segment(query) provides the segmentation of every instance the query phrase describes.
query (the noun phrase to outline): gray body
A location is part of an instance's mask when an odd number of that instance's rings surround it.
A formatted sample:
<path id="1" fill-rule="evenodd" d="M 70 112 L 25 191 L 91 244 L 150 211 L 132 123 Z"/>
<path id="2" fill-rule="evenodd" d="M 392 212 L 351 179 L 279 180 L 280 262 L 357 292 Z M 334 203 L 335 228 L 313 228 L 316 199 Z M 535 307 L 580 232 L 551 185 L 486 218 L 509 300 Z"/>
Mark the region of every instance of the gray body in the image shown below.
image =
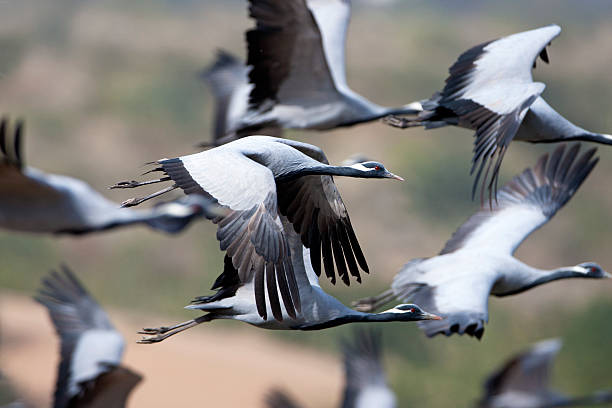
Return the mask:
<path id="1" fill-rule="evenodd" d="M 593 157 L 595 148 L 578 156 L 579 144 L 567 150 L 565 145 L 560 145 L 551 156 L 544 154 L 534 167 L 526 170 L 508 183 L 500 190 L 497 201 L 490 207 L 485 205 L 456 231 L 439 254 L 431 258 L 414 259 L 406 264 L 395 277 L 390 289 L 380 295 L 357 302 L 359 310 L 371 310 L 394 298 L 417 303 L 426 309 L 443 316 L 444 320 L 418 323 L 427 335 L 465 333 L 480 338 L 484 331 L 484 325 L 488 320 L 488 297 L 513 295 L 554 280 L 568 278 L 604 278 L 609 276 L 599 265 L 592 263 L 546 270 L 530 267 L 513 256 L 516 249 L 528 235 L 546 223 L 573 195 L 599 160 Z"/>
<path id="2" fill-rule="evenodd" d="M 124 338 L 114 327 L 105 312 L 89 294 L 69 269 L 64 266 L 60 273 L 52 271 L 50 275 L 43 279 L 43 286 L 35 299 L 47 308 L 61 343 L 61 360 L 59 364 L 53 408 L 71 408 L 124 407 L 128 397 L 133 388 L 142 380 L 141 376 L 120 365 L 124 347 Z"/>

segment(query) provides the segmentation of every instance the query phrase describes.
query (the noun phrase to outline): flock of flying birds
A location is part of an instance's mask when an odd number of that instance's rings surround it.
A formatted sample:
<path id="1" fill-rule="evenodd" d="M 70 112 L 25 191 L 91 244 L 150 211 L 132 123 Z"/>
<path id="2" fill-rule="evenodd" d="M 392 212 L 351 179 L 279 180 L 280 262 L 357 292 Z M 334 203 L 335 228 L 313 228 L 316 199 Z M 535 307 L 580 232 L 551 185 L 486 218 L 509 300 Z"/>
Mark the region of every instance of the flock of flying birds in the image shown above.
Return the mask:
<path id="1" fill-rule="evenodd" d="M 194 298 L 186 308 L 203 312 L 199 317 L 174 325 L 141 329 L 143 344 L 156 343 L 196 325 L 218 319 L 233 319 L 266 329 L 317 330 L 355 322 L 417 321 L 427 336 L 461 334 L 482 338 L 488 317 L 488 296 L 510 296 L 557 279 L 611 277 L 594 262 L 545 270 L 534 268 L 513 257 L 515 250 L 529 234 L 546 223 L 575 193 L 599 161 L 593 147 L 583 152 L 579 144 L 561 144 L 499 189 L 497 183 L 502 160 L 513 139 L 537 143 L 587 141 L 612 145 L 612 136 L 586 131 L 561 116 L 540 96 L 546 85 L 533 81 L 531 71 L 539 58 L 548 63 L 547 47 L 562 29 L 552 25 L 485 42 L 462 53 L 452 67 L 443 89 L 428 99 L 391 109 L 374 104 L 348 87 L 345 75 L 345 43 L 350 14 L 350 0 L 249 0 L 249 11 L 256 25 L 246 33 L 248 52 L 246 64 L 221 50 L 215 64 L 202 73 L 218 100 L 213 139 L 202 152 L 153 162 L 147 174 L 158 174 L 147 181 L 128 180 L 114 184 L 112 189 L 130 189 L 157 183 L 168 183 L 163 189 L 147 196 L 128 199 L 120 205 L 108 200 L 80 179 L 47 173 L 24 165 L 22 153 L 23 123 L 0 122 L 0 228 L 41 233 L 83 234 L 134 224 L 145 224 L 155 230 L 176 234 L 196 219 L 207 218 L 217 225 L 217 238 L 225 254 L 223 270 L 212 286 L 213 294 Z M 475 173 L 472 197 L 480 187 L 481 209 L 458 228 L 437 256 L 409 260 L 397 274 L 388 290 L 347 307 L 320 287 L 319 278 L 323 272 L 333 285 L 338 277 L 346 286 L 370 271 L 345 205 L 334 183 L 334 176 L 403 180 L 376 161 L 362 160 L 331 166 L 321 148 L 280 137 L 284 129 L 313 129 L 321 131 L 380 119 L 398 128 L 458 126 L 476 131 L 471 171 Z M 47 307 L 61 340 L 61 358 L 53 407 L 123 406 L 131 390 L 142 378 L 121 364 L 123 340 L 106 315 L 66 266 L 46 277 L 36 299 Z M 571 400 L 547 389 L 548 370 L 561 342 L 553 340 L 540 343 L 511 361 L 487 381 L 481 407 L 545 407 L 612 402 L 611 392 Z M 343 407 L 395 407 L 395 395 L 389 390 L 382 367 L 379 335 L 361 330 L 353 345 L 344 345 L 346 384 Z M 179 188 L 186 196 L 145 209 L 129 208 Z M 278 408 L 299 406 L 281 390 L 268 394 L 267 405 Z M 404 302 L 377 313 L 385 304 Z"/>

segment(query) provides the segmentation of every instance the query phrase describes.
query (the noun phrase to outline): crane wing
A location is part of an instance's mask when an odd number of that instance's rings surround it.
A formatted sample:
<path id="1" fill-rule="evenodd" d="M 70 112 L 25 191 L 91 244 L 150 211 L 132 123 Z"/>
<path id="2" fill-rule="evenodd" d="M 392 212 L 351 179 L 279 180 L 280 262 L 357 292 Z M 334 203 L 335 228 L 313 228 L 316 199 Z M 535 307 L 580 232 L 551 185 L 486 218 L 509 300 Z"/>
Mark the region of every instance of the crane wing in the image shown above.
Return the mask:
<path id="1" fill-rule="evenodd" d="M 538 56 L 547 62 L 546 46 L 560 33 L 561 29 L 557 24 L 515 34 L 478 45 L 461 54 L 457 60 L 449 69 L 449 76 L 446 80 L 446 84 L 441 94 L 443 102 L 452 100 L 469 99 L 486 106 L 493 102 L 487 99 L 486 89 L 506 83 L 510 86 L 517 86 L 533 82 L 532 69 Z M 508 113 L 511 109 L 504 110 L 501 100 L 498 104 L 498 113 Z"/>
<path id="2" fill-rule="evenodd" d="M 230 210 L 227 215 L 216 217 L 213 221 L 218 225 L 217 236 L 222 250 L 226 251 L 243 284 L 254 280 L 256 302 L 258 313 L 265 319 L 267 318 L 266 291 L 274 317 L 278 320 L 282 320 L 282 313 L 279 300 L 278 290 L 288 314 L 292 317 L 296 317 L 296 311 L 300 311 L 299 291 L 295 279 L 288 242 L 279 216 L 275 181 L 272 172 L 266 167 L 234 150 L 220 148 L 187 156 L 159 161 L 162 170 L 181 188 L 188 194 L 196 193 L 211 197 Z M 222 172 L 215 170 L 222 168 Z"/>
<path id="3" fill-rule="evenodd" d="M 248 83 L 248 69 L 246 65 L 236 57 L 224 50 L 218 50 L 215 62 L 201 73 L 201 77 L 209 86 L 215 98 L 215 107 L 214 130 L 213 135 L 215 142 L 225 136 L 239 118 L 246 113 L 248 105 L 248 90 L 251 86 Z M 243 90 L 247 90 L 244 96 L 244 101 L 239 101 L 233 99 L 239 98 L 243 95 L 239 95 Z M 233 111 L 238 109 L 238 113 Z"/>
<path id="4" fill-rule="evenodd" d="M 73 274 L 66 266 L 62 266 L 60 272 L 52 271 L 49 276 L 43 279 L 43 287 L 39 291 L 35 299 L 47 308 L 61 342 L 61 359 L 58 371 L 55 395 L 55 406 L 61 406 L 81 391 L 80 386 L 81 382 L 89 381 L 108 371 L 109 367 L 101 364 L 105 363 L 114 366 L 119 364 L 123 351 L 124 342 L 122 336 L 115 330 L 106 313 L 90 295 Z"/>
<path id="5" fill-rule="evenodd" d="M 368 266 L 352 226 L 347 210 L 331 176 L 305 176 L 294 180 L 285 182 L 278 182 L 278 196 L 281 213 L 285 214 L 301 237 L 303 245 L 310 249 L 310 259 L 314 270 L 317 276 L 321 276 L 321 262 L 323 262 L 326 275 L 334 285 L 336 281 L 336 269 L 339 276 L 346 285 L 350 284 L 349 273 L 361 283 L 360 268 L 368 272 Z"/>
<path id="6" fill-rule="evenodd" d="M 443 249 L 440 254 L 446 254 L 463 248 L 468 249 L 485 250 L 502 254 L 513 254 L 516 249 L 529 234 L 546 223 L 574 194 L 598 162 L 598 158 L 593 158 L 596 148 L 590 149 L 579 156 L 580 145 L 576 144 L 567 150 L 565 143 L 557 147 L 549 158 L 549 153 L 542 155 L 535 166 L 527 169 L 510 181 L 499 191 L 497 201 L 489 206 L 485 205 L 475 214 L 470 217 L 452 236 Z"/>
<path id="7" fill-rule="evenodd" d="M 23 121 L 17 121 L 15 125 L 14 136 L 12 139 L 9 135 L 8 126 L 8 119 L 4 118 L 0 122 L 0 194 L 4 203 L 7 200 L 18 200 L 37 199 L 55 201 L 62 199 L 62 194 L 51 186 L 47 184 L 42 180 L 26 175 L 31 171 L 24 164 L 22 151 L 23 137 Z"/>
<path id="8" fill-rule="evenodd" d="M 351 4 L 350 0 L 307 0 L 307 5 L 315 19 L 321 35 L 324 53 L 336 88 L 341 89 L 348 89 L 346 78 L 345 57 L 347 30 L 350 22 L 351 12 Z"/>
<path id="9" fill-rule="evenodd" d="M 518 392 L 538 395 L 548 392 L 549 382 L 553 363 L 562 345 L 561 339 L 548 339 L 537 343 L 528 350 L 517 355 L 509 360 L 497 371 L 490 376 L 486 381 L 484 385 L 484 394 L 481 405 L 486 406 L 486 402 L 495 396 L 503 394 L 507 392 Z"/>
<path id="10" fill-rule="evenodd" d="M 483 189 L 490 171 L 489 191 L 491 192 L 497 181 L 501 162 L 508 146 L 514 137 L 528 109 L 544 90 L 545 84 L 533 82 L 531 70 L 538 55 L 547 62 L 546 46 L 560 33 L 560 27 L 553 25 L 512 35 L 476 46 L 463 53 L 451 67 L 444 89 L 435 99 L 438 106 L 452 111 L 457 115 L 460 125 L 475 129 L 474 153 L 471 172 L 477 171 L 472 194 L 474 196 L 482 171 L 486 168 L 483 184 Z"/>
<path id="11" fill-rule="evenodd" d="M 421 267 L 421 263 L 435 261 L 436 258 L 427 259 L 419 258 L 407 263 L 394 278 L 392 285 L 392 289 L 395 296 L 402 301 L 417 304 L 424 309 L 443 317 L 442 320 L 418 322 L 419 327 L 430 337 L 442 333 L 448 336 L 454 333 L 467 334 L 481 338 L 484 331 L 484 323 L 488 321 L 488 300 L 489 294 L 497 278 L 496 274 L 489 270 L 477 271 L 476 267 L 469 269 L 456 269 L 452 273 L 448 273 L 446 264 L 441 271 L 431 265 Z"/>
<path id="12" fill-rule="evenodd" d="M 38 232 L 87 232 L 106 228 L 128 219 L 127 215 L 129 211 L 120 210 L 118 205 L 108 200 L 95 191 L 83 181 L 69 177 L 46 173 L 24 165 L 22 152 L 23 136 L 23 122 L 17 120 L 13 138 L 8 135 L 8 119 L 4 118 L 0 123 L 0 211 L 0 226 L 8 229 Z"/>
<path id="13" fill-rule="evenodd" d="M 71 402 L 70 407 L 75 408 L 116 407 L 125 407 L 129 395 L 135 386 L 142 380 L 142 376 L 122 366 L 117 366 L 102 374 L 86 386 L 83 392 Z"/>
<path id="14" fill-rule="evenodd" d="M 250 103 L 253 108 L 279 102 L 301 106 L 328 102 L 338 95 L 323 46 L 322 37 L 316 20 L 306 4 L 305 0 L 250 0 L 250 16 L 256 20 L 256 27 L 247 32 L 248 52 L 247 65 L 253 66 L 248 76 L 254 86 L 250 95 Z"/>
<path id="15" fill-rule="evenodd" d="M 350 285 L 349 272 L 361 283 L 360 268 L 367 272 L 369 268 L 354 231 L 345 205 L 339 193 L 331 176 L 315 176 L 301 177 L 287 182 L 277 182 L 278 199 L 281 213 L 287 216 L 288 220 L 293 224 L 296 231 L 300 236 L 305 247 L 309 248 L 311 264 L 317 276 L 321 276 L 321 262 L 322 260 L 326 275 L 334 285 L 336 281 L 336 272 L 334 268 L 334 261 L 339 276 L 346 285 Z M 278 141 L 289 145 L 317 161 L 328 164 L 328 160 L 323 151 L 318 147 L 305 143 L 283 139 Z"/>

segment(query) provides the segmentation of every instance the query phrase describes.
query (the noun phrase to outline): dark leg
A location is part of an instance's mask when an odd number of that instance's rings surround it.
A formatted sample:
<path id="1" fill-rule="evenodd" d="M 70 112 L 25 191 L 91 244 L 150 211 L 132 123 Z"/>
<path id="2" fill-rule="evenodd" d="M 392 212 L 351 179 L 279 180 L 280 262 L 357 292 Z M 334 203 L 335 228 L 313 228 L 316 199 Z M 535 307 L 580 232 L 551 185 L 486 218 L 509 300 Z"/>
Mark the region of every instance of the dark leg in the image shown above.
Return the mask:
<path id="1" fill-rule="evenodd" d="M 173 335 L 181 332 L 202 323 L 214 320 L 210 313 L 191 320 L 169 327 L 164 326 L 157 328 L 145 328 L 137 333 L 147 335 L 137 342 L 140 344 L 150 344 L 160 342 Z"/>
<path id="2" fill-rule="evenodd" d="M 413 119 L 408 119 L 393 115 L 388 115 L 382 119 L 383 123 L 384 123 L 393 127 L 401 128 L 402 129 L 410 127 L 422 126 L 422 123 L 418 122 Z"/>

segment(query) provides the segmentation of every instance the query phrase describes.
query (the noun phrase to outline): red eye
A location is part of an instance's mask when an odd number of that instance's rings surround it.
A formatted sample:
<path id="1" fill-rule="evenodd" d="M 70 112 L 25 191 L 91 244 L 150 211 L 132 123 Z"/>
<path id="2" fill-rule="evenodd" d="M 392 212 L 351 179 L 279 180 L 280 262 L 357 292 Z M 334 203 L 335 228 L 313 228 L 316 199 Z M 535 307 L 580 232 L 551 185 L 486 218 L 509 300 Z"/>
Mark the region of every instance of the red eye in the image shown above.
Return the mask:
<path id="1" fill-rule="evenodd" d="M 380 170 L 381 169 L 380 166 L 375 166 L 375 170 Z"/>
<path id="2" fill-rule="evenodd" d="M 590 267 L 590 271 L 593 273 L 597 272 L 597 268 L 595 267 Z"/>
<path id="3" fill-rule="evenodd" d="M 409 311 L 410 313 L 414 313 L 415 311 L 415 309 L 414 308 L 410 308 Z"/>

